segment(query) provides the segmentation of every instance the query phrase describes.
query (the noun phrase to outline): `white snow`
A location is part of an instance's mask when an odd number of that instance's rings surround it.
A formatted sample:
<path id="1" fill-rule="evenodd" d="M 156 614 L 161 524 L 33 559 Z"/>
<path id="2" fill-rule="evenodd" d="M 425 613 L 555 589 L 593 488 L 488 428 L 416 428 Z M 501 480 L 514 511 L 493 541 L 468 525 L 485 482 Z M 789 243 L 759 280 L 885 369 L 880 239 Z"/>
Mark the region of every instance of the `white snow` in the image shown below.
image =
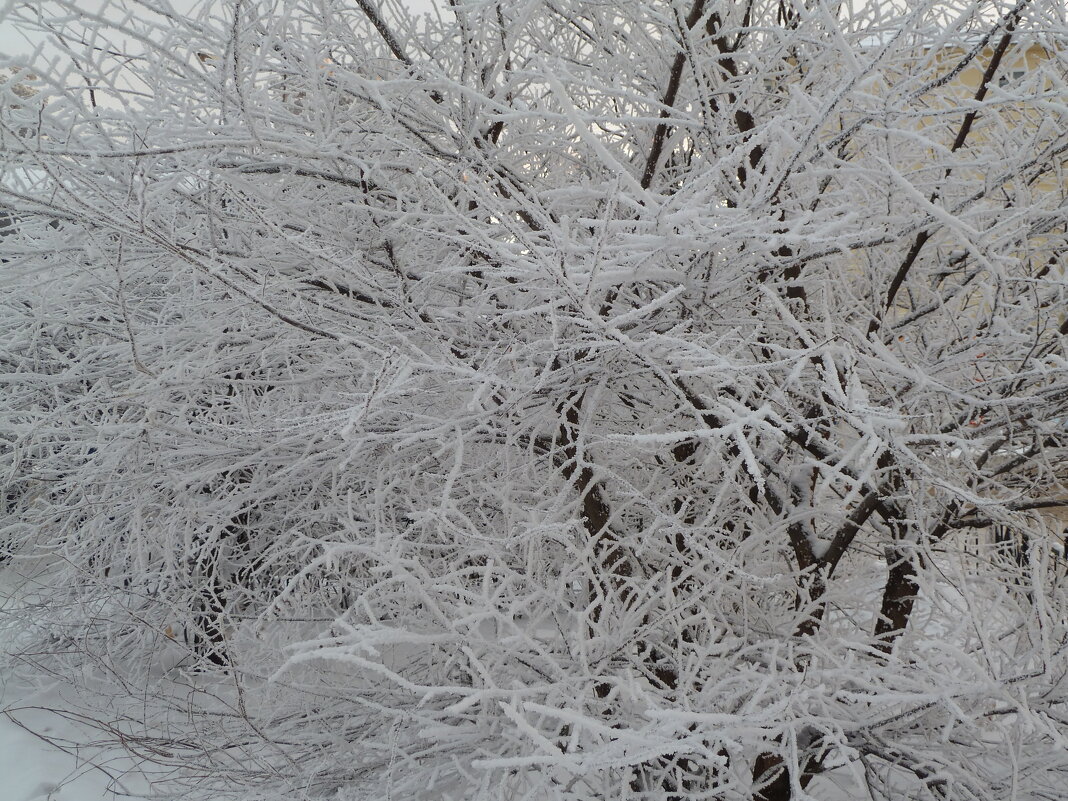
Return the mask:
<path id="1" fill-rule="evenodd" d="M 147 781 L 130 758 L 114 749 L 98 749 L 90 745 L 95 738 L 92 731 L 67 717 L 76 705 L 58 684 L 44 689 L 36 689 L 4 675 L 0 703 L 0 801 L 106 801 L 144 798 L 149 790 Z"/>
<path id="2" fill-rule="evenodd" d="M 11 626 L 0 625 L 0 801 L 110 801 L 121 798 L 132 801 L 145 798 L 150 792 L 149 782 L 131 757 L 113 746 L 102 748 L 92 744 L 101 737 L 87 725 L 78 722 L 78 708 L 84 708 L 73 690 L 59 680 L 41 681 L 14 675 L 7 657 L 13 646 L 10 638 Z M 0 615 L 17 614 L 15 583 L 7 569 L 0 569 Z"/>

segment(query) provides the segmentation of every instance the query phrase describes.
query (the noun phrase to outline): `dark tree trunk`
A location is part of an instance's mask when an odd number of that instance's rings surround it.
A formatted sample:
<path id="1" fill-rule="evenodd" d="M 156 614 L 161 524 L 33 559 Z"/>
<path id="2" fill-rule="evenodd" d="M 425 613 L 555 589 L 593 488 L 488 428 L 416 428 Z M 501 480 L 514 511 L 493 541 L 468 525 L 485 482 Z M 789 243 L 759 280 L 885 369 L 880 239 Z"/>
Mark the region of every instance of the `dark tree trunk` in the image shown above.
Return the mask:
<path id="1" fill-rule="evenodd" d="M 897 545 L 888 549 L 887 559 L 889 564 L 888 578 L 883 593 L 875 633 L 878 648 L 887 653 L 891 651 L 895 642 L 906 629 L 912 612 L 918 591 L 917 574 L 913 556 L 905 549 Z"/>

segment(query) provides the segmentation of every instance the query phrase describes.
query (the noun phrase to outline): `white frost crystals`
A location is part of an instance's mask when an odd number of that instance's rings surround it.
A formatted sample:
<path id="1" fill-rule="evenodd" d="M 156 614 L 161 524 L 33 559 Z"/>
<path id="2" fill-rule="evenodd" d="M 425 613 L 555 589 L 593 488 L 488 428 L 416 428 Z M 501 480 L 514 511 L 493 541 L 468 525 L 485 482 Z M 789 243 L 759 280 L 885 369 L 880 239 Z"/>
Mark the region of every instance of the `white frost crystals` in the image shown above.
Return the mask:
<path id="1" fill-rule="evenodd" d="M 886 3 L 792 2 L 459 0 L 418 21 L 392 1 L 224 0 L 178 14 L 163 0 L 116 3 L 90 17 L 72 0 L 10 6 L 8 21 L 54 35 L 51 53 L 23 66 L 37 77 L 0 109 L 0 206 L 18 223 L 0 239 L 0 545 L 7 569 L 38 583 L 9 616 L 5 671 L 47 670 L 79 686 L 80 714 L 166 779 L 158 791 L 221 799 L 784 801 L 833 797 L 951 801 L 1061 798 L 1068 783 L 1068 578 L 1060 542 L 1067 499 L 1066 212 L 1068 29 L 1063 2 L 909 2 L 906 14 Z"/>

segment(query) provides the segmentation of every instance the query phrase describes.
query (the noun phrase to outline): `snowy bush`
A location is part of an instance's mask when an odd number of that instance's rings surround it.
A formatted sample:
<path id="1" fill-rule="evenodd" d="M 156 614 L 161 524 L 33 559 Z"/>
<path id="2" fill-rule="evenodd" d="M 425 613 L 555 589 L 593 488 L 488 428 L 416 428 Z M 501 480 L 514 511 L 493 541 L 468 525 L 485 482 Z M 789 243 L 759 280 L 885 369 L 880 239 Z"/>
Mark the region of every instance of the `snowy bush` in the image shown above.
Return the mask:
<path id="1" fill-rule="evenodd" d="M 458 0 L 423 18 L 377 0 L 225 0 L 180 15 L 164 0 L 111 5 L 98 15 L 51 0 L 9 11 L 24 27 L 51 31 L 60 56 L 43 56 L 0 86 L 0 201 L 15 221 L 1 241 L 0 404 L 8 568 L 32 577 L 17 658 L 97 690 L 102 731 L 212 798 L 777 800 L 834 797 L 901 799 L 1061 799 L 1068 782 L 1068 595 L 1056 513 L 1067 505 L 1068 325 L 1065 271 L 1068 27 L 1059 1 L 918 3 Z"/>

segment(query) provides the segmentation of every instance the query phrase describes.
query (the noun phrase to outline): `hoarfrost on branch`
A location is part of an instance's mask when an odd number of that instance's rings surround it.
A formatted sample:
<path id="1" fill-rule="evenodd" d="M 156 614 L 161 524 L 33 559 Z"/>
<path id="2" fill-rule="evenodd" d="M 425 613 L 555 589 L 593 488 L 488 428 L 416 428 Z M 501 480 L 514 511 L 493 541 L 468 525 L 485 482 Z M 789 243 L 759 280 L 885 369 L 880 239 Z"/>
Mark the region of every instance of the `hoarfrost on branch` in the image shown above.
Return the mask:
<path id="1" fill-rule="evenodd" d="M 24 576 L 14 662 L 72 677 L 107 697 L 101 730 L 211 797 L 470 799 L 824 799 L 836 783 L 853 797 L 928 799 L 1060 799 L 1068 782 L 1068 599 L 1059 512 L 1067 504 L 1068 382 L 1065 262 L 1068 28 L 1061 2 L 807 2 L 455 1 L 419 19 L 394 2 L 225 0 L 184 15 L 155 0 L 80 15 L 77 1 L 8 7 L 17 24 L 50 33 L 52 49 L 0 79 L 0 369 L 6 570 Z"/>

